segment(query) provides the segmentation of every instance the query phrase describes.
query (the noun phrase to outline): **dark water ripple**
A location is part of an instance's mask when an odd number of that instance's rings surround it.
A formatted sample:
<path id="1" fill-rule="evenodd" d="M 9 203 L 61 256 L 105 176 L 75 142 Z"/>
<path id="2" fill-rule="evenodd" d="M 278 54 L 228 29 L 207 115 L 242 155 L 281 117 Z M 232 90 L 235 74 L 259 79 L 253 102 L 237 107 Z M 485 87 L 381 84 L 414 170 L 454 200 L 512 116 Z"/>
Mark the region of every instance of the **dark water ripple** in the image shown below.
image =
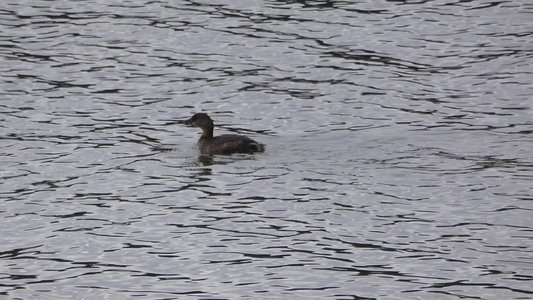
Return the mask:
<path id="1" fill-rule="evenodd" d="M 532 60 L 533 6 L 526 1 L 389 1 L 358 3 L 347 1 L 108 1 L 7 1 L 0 3 L 0 218 L 0 299 L 71 299 L 75 298 L 220 299 L 525 299 L 531 297 L 533 168 Z M 198 157 L 193 147 L 199 132 L 174 123 L 198 111 L 208 111 L 222 131 L 249 135 L 268 145 L 265 154 L 206 158 Z"/>

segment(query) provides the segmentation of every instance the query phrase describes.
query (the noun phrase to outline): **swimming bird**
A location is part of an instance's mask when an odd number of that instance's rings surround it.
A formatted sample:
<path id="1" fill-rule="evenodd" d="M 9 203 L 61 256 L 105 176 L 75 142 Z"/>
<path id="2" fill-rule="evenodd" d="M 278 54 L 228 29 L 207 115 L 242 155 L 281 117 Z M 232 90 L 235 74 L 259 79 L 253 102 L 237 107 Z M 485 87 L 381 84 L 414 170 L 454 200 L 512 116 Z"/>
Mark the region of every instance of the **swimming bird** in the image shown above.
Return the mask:
<path id="1" fill-rule="evenodd" d="M 180 122 L 187 125 L 202 128 L 202 133 L 197 144 L 200 153 L 209 155 L 220 154 L 245 153 L 263 152 L 265 149 L 265 145 L 245 136 L 232 134 L 213 137 L 214 124 L 213 120 L 205 113 L 195 113 L 190 119 Z"/>

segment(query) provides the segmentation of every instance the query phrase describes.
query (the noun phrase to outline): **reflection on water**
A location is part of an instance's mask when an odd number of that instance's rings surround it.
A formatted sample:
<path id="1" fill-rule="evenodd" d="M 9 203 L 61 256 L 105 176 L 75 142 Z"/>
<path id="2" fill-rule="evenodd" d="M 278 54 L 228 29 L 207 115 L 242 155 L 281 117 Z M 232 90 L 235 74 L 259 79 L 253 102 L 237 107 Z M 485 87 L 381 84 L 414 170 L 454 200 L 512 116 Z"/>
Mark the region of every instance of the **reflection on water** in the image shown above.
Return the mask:
<path id="1" fill-rule="evenodd" d="M 531 57 L 531 5 L 518 1 L 379 2 L 357 3 L 342 1 L 135 1 L 127 3 L 7 0 L 0 9 L 1 43 L 1 117 L 0 228 L 0 296 L 11 299 L 70 299 L 79 297 L 172 299 L 193 298 L 436 299 L 523 299 L 531 297 L 531 211 L 533 168 Z M 182 128 L 175 122 L 202 110 L 217 118 L 217 134 L 232 132 L 256 138 L 268 146 L 265 154 L 199 157 L 194 146 L 199 132 Z"/>

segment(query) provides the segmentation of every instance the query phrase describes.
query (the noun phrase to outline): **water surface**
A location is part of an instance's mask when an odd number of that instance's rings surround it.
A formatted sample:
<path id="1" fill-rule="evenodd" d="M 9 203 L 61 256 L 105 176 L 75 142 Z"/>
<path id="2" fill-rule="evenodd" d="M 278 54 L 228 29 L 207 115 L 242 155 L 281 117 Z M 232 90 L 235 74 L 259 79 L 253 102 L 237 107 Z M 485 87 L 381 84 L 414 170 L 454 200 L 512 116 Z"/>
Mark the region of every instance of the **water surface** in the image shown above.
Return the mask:
<path id="1" fill-rule="evenodd" d="M 7 299 L 206 299 L 528 299 L 533 293 L 529 281 L 533 278 L 531 202 L 533 193 L 532 32 L 533 6 L 526 1 L 359 1 L 129 1 L 6 1 L 0 3 L 0 140 L 0 242 L 0 295 Z M 199 131 L 175 123 L 199 111 L 208 112 L 217 124 L 216 133 L 242 133 L 268 145 L 265 154 L 199 158 L 194 147 Z M 173 148 L 169 151 L 153 151 L 154 147 Z"/>

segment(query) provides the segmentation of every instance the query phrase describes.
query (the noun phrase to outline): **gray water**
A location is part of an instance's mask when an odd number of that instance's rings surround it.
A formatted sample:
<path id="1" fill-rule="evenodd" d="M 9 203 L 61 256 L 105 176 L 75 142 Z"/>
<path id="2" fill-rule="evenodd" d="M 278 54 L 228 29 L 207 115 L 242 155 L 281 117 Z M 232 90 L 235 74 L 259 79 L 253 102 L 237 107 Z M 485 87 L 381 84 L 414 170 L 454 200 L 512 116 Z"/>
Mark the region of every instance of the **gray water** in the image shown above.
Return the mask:
<path id="1" fill-rule="evenodd" d="M 3 0 L 0 4 L 0 299 L 532 299 L 533 270 L 533 110 L 533 4 L 529 1 L 240 1 L 226 0 L 184 1 L 41 1 Z M 208 112 L 218 125 L 215 134 L 232 132 L 247 135 L 267 145 L 265 154 L 200 157 L 194 148 L 200 130 L 175 124 L 199 111 Z"/>

